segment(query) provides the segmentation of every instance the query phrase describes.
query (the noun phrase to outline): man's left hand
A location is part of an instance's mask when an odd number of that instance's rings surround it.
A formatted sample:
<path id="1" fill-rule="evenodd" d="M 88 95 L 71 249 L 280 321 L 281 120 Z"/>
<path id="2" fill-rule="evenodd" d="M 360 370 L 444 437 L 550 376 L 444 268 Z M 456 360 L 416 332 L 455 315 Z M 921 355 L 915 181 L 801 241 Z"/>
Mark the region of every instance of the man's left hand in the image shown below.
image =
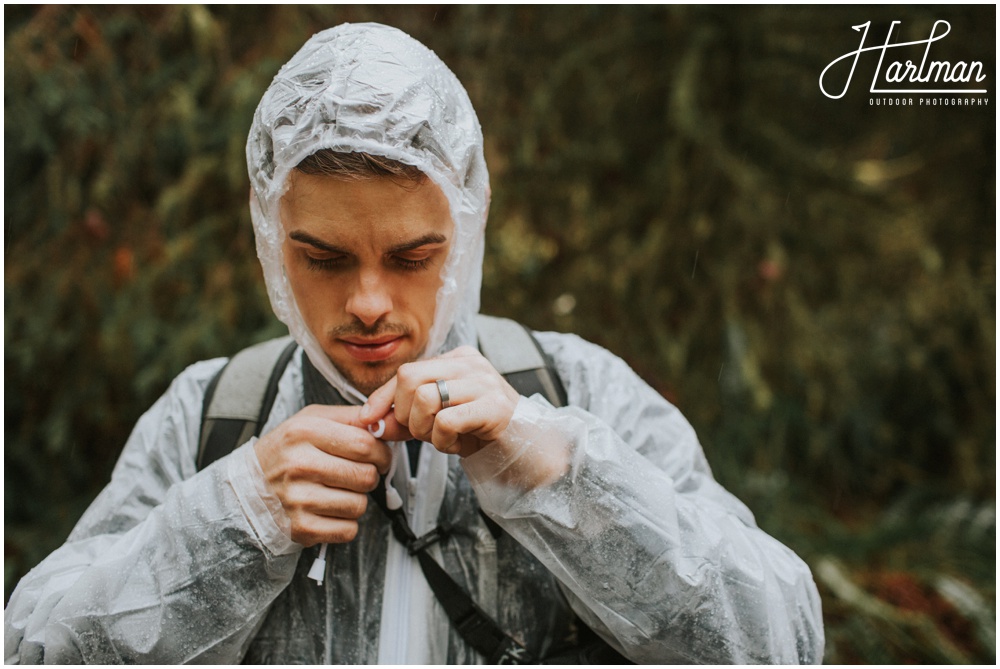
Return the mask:
<path id="1" fill-rule="evenodd" d="M 393 378 L 371 394 L 361 412 L 360 419 L 372 424 L 392 411 L 397 421 L 407 428 L 414 437 L 431 443 L 440 451 L 465 457 L 477 452 L 484 444 L 499 439 L 510 422 L 520 396 L 476 348 L 463 346 L 436 358 L 403 364 Z M 439 380 L 445 381 L 450 405 L 444 409 L 438 385 Z"/>

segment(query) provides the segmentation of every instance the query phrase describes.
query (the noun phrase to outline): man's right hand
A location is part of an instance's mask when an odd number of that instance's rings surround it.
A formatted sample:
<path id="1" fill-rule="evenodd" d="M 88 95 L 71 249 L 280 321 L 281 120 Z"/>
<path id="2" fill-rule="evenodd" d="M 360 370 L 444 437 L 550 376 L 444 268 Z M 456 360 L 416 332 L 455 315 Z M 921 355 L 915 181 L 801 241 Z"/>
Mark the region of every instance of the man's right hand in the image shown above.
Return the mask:
<path id="1" fill-rule="evenodd" d="M 358 531 L 358 520 L 367 509 L 368 493 L 377 487 L 380 475 L 387 472 L 391 463 L 391 452 L 385 441 L 410 439 L 408 432 L 391 418 L 381 439 L 375 438 L 358 418 L 360 407 L 311 405 L 303 409 L 257 441 L 254 447 L 268 486 L 279 499 L 291 523 L 291 539 L 306 547 L 321 543 L 345 543 L 354 539 Z"/>

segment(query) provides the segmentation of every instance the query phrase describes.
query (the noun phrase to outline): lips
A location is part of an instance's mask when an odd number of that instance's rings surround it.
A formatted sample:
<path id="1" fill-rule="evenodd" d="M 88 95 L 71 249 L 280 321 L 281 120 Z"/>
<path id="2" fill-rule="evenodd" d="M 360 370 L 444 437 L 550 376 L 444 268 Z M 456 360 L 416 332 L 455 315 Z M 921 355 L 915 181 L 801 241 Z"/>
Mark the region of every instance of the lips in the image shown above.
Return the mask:
<path id="1" fill-rule="evenodd" d="M 388 335 L 374 338 L 352 337 L 343 338 L 339 340 L 349 355 L 361 362 L 375 362 L 387 360 L 393 356 L 404 342 L 404 337 L 397 335 Z"/>

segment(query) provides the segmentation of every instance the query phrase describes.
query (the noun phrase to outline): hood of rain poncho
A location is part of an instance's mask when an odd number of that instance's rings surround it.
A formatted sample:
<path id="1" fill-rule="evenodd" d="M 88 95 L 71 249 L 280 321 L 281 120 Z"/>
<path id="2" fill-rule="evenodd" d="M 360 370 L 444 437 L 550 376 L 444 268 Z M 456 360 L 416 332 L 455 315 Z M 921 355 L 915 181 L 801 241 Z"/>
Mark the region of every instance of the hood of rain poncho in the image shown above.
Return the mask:
<path id="1" fill-rule="evenodd" d="M 483 154 L 482 130 L 464 87 L 435 53 L 399 30 L 378 24 L 346 24 L 315 34 L 277 74 L 256 109 L 247 144 L 248 169 L 253 192 L 250 203 L 258 253 L 273 310 L 326 379 L 347 398 L 365 399 L 334 367 L 302 317 L 284 269 L 282 249 L 285 233 L 280 220 L 280 199 L 287 190 L 290 171 L 305 158 L 321 148 L 378 155 L 417 167 L 442 190 L 448 201 L 455 230 L 450 253 L 444 267 L 432 326 L 423 357 L 432 357 L 459 345 L 476 343 L 473 316 L 478 312 L 483 258 L 483 234 L 489 202 L 488 175 Z"/>

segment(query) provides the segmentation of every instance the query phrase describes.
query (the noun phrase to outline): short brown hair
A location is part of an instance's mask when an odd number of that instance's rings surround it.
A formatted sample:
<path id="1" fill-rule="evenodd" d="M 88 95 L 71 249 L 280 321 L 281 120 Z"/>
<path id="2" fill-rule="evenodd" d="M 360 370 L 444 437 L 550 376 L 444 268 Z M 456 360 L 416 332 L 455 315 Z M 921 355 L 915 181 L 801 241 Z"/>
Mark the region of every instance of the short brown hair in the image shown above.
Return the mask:
<path id="1" fill-rule="evenodd" d="M 302 160 L 295 168 L 302 173 L 315 176 L 326 176 L 349 181 L 365 180 L 375 178 L 387 178 L 419 183 L 426 179 L 426 175 L 416 167 L 392 159 L 361 152 L 341 152 L 330 149 L 321 149 Z"/>

